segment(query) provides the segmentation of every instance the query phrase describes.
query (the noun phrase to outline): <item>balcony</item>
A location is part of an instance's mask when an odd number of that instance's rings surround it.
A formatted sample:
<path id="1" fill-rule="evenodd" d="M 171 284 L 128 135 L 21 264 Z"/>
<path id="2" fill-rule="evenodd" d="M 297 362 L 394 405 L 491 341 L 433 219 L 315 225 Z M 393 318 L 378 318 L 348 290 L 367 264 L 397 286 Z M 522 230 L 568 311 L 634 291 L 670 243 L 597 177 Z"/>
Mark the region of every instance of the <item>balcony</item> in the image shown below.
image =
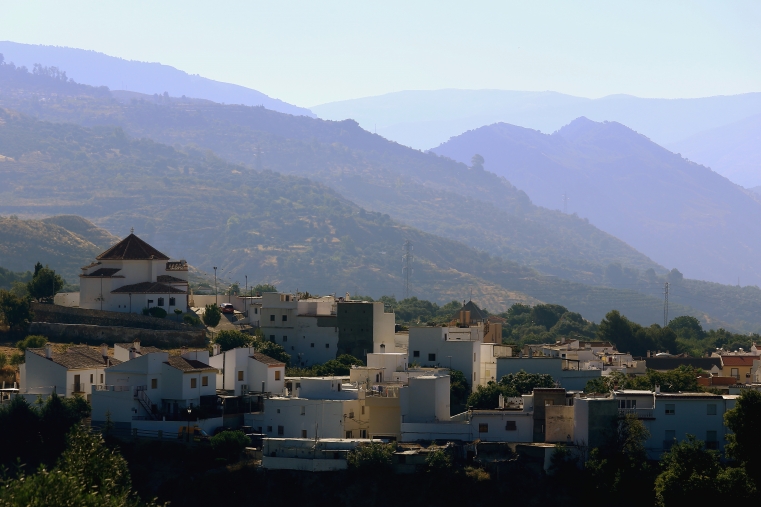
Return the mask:
<path id="1" fill-rule="evenodd" d="M 85 393 L 85 388 L 86 384 L 82 383 L 75 383 L 71 385 L 71 391 L 74 393 Z"/>
<path id="2" fill-rule="evenodd" d="M 654 409 L 640 409 L 632 408 L 628 409 L 624 408 L 619 408 L 619 417 L 622 418 L 629 416 L 634 416 L 640 420 L 654 420 Z"/>

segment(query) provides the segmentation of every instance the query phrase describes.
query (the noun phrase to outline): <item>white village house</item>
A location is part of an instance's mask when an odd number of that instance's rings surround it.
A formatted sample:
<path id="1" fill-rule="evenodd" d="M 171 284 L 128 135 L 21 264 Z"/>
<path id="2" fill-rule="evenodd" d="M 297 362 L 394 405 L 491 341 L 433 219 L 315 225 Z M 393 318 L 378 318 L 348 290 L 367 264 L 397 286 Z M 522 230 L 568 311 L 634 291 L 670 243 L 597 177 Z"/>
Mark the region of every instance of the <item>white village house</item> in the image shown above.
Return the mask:
<path id="1" fill-rule="evenodd" d="M 20 394 L 33 395 L 48 395 L 55 393 L 60 396 L 69 397 L 76 394 L 89 396 L 93 385 L 103 384 L 105 371 L 107 367 L 121 363 L 118 359 L 110 358 L 108 354 L 108 346 L 104 344 L 99 351 L 87 346 L 73 346 L 62 352 L 54 351 L 52 346 L 49 342 L 44 348 L 30 348 L 25 351 L 25 362 L 20 365 Z"/>
<path id="2" fill-rule="evenodd" d="M 285 363 L 260 353 L 256 352 L 255 348 L 236 348 L 220 353 L 219 345 L 214 344 L 214 356 L 209 358 L 209 364 L 218 370 L 216 383 L 218 387 L 242 396 L 250 392 L 271 393 L 281 394 L 285 386 Z"/>
<path id="3" fill-rule="evenodd" d="M 159 307 L 170 313 L 175 309 L 186 310 L 188 306 L 188 268 L 186 260 L 170 261 L 171 259 L 132 233 L 129 236 L 96 257 L 96 261 L 82 268 L 80 279 L 79 308 L 135 313 L 141 313 L 143 308 Z"/>

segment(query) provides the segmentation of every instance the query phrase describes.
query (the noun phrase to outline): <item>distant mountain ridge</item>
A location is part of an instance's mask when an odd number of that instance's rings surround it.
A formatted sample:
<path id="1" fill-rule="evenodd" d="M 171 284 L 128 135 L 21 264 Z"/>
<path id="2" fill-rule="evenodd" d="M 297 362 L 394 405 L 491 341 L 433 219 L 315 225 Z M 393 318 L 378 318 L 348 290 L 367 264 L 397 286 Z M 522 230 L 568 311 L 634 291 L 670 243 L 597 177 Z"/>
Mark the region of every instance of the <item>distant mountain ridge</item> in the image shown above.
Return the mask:
<path id="1" fill-rule="evenodd" d="M 596 121 L 614 121 L 622 123 L 662 145 L 673 143 L 705 130 L 731 123 L 761 112 L 761 93 L 686 99 L 665 99 L 643 98 L 626 95 L 612 95 L 595 99 L 583 98 L 550 91 L 468 90 L 446 89 L 437 90 L 401 91 L 378 96 L 355 99 L 312 106 L 311 110 L 321 118 L 333 120 L 354 119 L 365 129 L 377 132 L 387 138 L 416 149 L 430 149 L 466 131 L 495 123 L 507 123 L 541 131 L 550 134 L 578 117 L 584 116 Z"/>
<path id="2" fill-rule="evenodd" d="M 464 133 L 437 147 L 434 152 L 461 161 L 469 160 L 475 152 L 486 158 L 485 168 L 505 177 L 527 193 L 535 203 L 549 207 L 561 207 L 564 193 L 569 197 L 569 211 L 588 218 L 591 223 L 620 238 L 663 265 L 677 267 L 691 278 L 727 283 L 740 277 L 744 284 L 761 285 L 761 269 L 756 256 L 761 249 L 761 203 L 746 191 L 708 168 L 692 163 L 652 142 L 644 136 L 616 122 L 597 123 L 580 117 L 551 135 L 507 124 L 494 124 Z"/>
<path id="3" fill-rule="evenodd" d="M 706 166 L 734 182 L 747 188 L 755 187 L 761 185 L 761 114 L 757 114 L 730 124 L 703 131 L 677 142 L 665 145 L 670 150 L 679 153 L 693 161 Z"/>
<path id="4" fill-rule="evenodd" d="M 0 54 L 4 55 L 6 62 L 12 62 L 17 66 L 25 66 L 31 70 L 34 64 L 38 63 L 47 67 L 54 66 L 67 72 L 68 77 L 79 83 L 95 86 L 106 86 L 113 90 L 128 90 L 151 95 L 167 92 L 170 96 L 177 97 L 185 96 L 195 98 L 201 98 L 221 103 L 255 106 L 260 105 L 268 109 L 294 115 L 315 116 L 308 109 L 292 105 L 278 99 L 272 98 L 256 90 L 233 84 L 221 82 L 184 72 L 168 65 L 128 60 L 89 50 L 64 47 L 23 44 L 7 41 L 0 41 Z"/>

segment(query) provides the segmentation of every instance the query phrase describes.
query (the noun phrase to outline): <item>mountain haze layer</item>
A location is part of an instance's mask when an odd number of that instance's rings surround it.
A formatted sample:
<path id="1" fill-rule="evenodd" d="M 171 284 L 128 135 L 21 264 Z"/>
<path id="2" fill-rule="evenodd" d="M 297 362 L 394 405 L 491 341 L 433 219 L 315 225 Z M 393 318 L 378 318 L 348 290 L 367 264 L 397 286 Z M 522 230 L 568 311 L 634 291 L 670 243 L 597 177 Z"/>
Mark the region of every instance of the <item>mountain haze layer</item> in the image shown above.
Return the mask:
<path id="1" fill-rule="evenodd" d="M 268 96 L 258 91 L 238 85 L 216 81 L 196 75 L 192 75 L 170 66 L 161 64 L 127 60 L 88 50 L 64 47 L 21 44 L 8 41 L 0 41 L 0 54 L 4 55 L 6 62 L 12 62 L 17 66 L 25 66 L 31 70 L 36 63 L 46 67 L 56 67 L 67 73 L 68 77 L 79 83 L 97 86 L 105 86 L 114 90 L 127 90 L 151 95 L 167 93 L 175 97 L 185 96 L 212 100 L 220 103 L 239 104 L 259 106 L 288 114 L 314 116 L 308 109 L 298 107 Z"/>
<path id="2" fill-rule="evenodd" d="M 679 153 L 693 161 L 706 166 L 734 182 L 747 188 L 751 188 L 761 185 L 761 114 L 757 114 L 734 123 L 704 131 L 677 142 L 665 145 L 670 150 Z"/>
<path id="3" fill-rule="evenodd" d="M 687 277 L 727 283 L 741 279 L 744 284 L 761 284 L 761 267 L 756 256 L 761 249 L 761 203 L 747 191 L 707 168 L 683 159 L 628 128 L 616 122 L 599 123 L 580 117 L 552 135 L 507 124 L 495 124 L 467 132 L 441 145 L 433 151 L 460 161 L 469 160 L 475 152 L 486 158 L 486 168 L 508 179 L 528 194 L 534 202 L 549 207 L 562 208 L 564 193 L 568 198 L 568 211 L 589 219 L 591 223 L 620 238 L 663 265 L 679 268 Z"/>
<path id="4" fill-rule="evenodd" d="M 596 121 L 617 121 L 649 137 L 657 143 L 663 145 L 679 141 L 699 132 L 731 123 L 761 112 L 761 93 L 688 99 L 663 99 L 643 98 L 626 95 L 613 95 L 595 99 L 582 98 L 550 91 L 538 92 L 495 90 L 446 90 L 403 91 L 377 96 L 329 103 L 310 107 L 321 118 L 333 120 L 354 119 L 365 129 L 377 132 L 387 138 L 418 149 L 432 148 L 466 131 L 498 122 L 503 122 L 551 133 L 578 117 L 584 116 Z"/>

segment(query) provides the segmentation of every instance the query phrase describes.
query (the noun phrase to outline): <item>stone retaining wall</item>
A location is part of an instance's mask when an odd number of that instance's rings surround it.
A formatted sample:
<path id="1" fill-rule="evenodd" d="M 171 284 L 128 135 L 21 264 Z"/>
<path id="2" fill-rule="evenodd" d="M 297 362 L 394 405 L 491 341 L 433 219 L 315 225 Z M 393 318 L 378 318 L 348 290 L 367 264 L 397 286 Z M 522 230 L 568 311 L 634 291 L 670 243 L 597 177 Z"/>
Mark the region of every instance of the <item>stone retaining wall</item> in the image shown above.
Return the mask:
<path id="1" fill-rule="evenodd" d="M 184 330 L 156 330 L 127 327 L 41 322 L 32 322 L 29 327 L 29 334 L 43 335 L 53 342 L 74 343 L 83 343 L 91 345 L 99 345 L 103 343 L 110 345 L 116 343 L 131 342 L 139 338 L 141 345 L 163 348 L 198 347 L 207 347 L 207 342 L 204 330 L 191 328 Z"/>
<path id="2" fill-rule="evenodd" d="M 75 308 L 52 304 L 33 303 L 32 308 L 34 315 L 34 322 L 41 322 L 71 324 L 83 324 L 99 326 L 111 326 L 161 330 L 198 331 L 193 327 L 176 321 L 174 315 L 169 315 L 163 319 L 137 314 Z"/>

